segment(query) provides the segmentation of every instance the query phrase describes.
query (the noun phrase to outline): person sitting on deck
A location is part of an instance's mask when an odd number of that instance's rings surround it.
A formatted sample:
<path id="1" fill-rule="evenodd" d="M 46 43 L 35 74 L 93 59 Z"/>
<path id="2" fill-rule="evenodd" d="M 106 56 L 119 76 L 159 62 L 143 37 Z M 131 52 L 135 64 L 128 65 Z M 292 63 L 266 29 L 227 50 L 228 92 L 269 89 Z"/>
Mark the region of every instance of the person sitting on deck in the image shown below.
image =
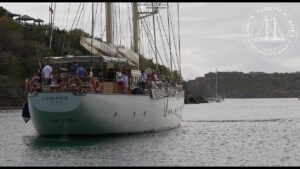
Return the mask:
<path id="1" fill-rule="evenodd" d="M 51 86 L 55 86 L 58 85 L 57 81 L 57 77 L 53 75 L 51 78 Z"/>
<path id="2" fill-rule="evenodd" d="M 124 85 L 124 89 L 123 93 L 126 94 L 128 93 L 128 72 L 126 71 L 125 70 L 123 75 Z"/>
<path id="3" fill-rule="evenodd" d="M 28 87 L 29 91 L 31 92 L 38 89 L 39 87 L 39 83 L 40 77 L 36 74 L 38 73 L 34 73 L 34 74 L 29 84 L 30 84 Z"/>
<path id="4" fill-rule="evenodd" d="M 116 79 L 118 86 L 122 87 L 121 88 L 121 92 L 124 93 L 125 86 L 124 79 L 122 73 L 120 69 L 119 68 L 116 72 Z"/>
<path id="5" fill-rule="evenodd" d="M 84 79 L 84 75 L 88 75 L 88 74 L 85 68 L 82 67 L 82 65 L 79 65 L 78 71 L 79 77 L 82 81 L 84 81 L 83 77 Z"/>
<path id="6" fill-rule="evenodd" d="M 154 88 L 156 87 L 156 83 L 157 79 L 156 71 L 154 69 L 150 75 L 150 79 L 151 87 Z"/>
<path id="7" fill-rule="evenodd" d="M 79 76 L 79 65 L 77 61 L 74 61 L 73 68 L 72 66 L 73 74 L 75 77 L 75 78 Z"/>
<path id="8" fill-rule="evenodd" d="M 148 78 L 146 72 L 143 70 L 141 70 L 141 75 L 139 77 L 139 86 L 140 86 L 142 90 L 142 94 L 146 93 L 145 92 L 145 88 L 147 79 Z"/>
<path id="9" fill-rule="evenodd" d="M 154 77 L 155 77 L 156 85 L 158 86 L 162 86 L 162 81 L 161 76 L 159 71 L 157 71 L 157 72 Z"/>

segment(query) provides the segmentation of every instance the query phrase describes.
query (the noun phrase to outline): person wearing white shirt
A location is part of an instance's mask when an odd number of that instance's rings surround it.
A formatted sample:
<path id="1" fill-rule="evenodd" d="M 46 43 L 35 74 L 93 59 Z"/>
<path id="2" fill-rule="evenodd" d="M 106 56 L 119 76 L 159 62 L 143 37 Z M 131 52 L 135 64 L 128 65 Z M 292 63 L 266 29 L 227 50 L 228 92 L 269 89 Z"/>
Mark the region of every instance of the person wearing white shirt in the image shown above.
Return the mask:
<path id="1" fill-rule="evenodd" d="M 119 84 L 119 82 L 123 82 L 124 80 L 122 74 L 120 70 L 117 70 L 116 75 L 116 80 Z"/>
<path id="2" fill-rule="evenodd" d="M 51 79 L 52 71 L 52 67 L 48 64 L 47 64 L 43 67 L 42 72 L 42 76 L 44 81 L 45 80 L 47 84 L 51 84 Z"/>

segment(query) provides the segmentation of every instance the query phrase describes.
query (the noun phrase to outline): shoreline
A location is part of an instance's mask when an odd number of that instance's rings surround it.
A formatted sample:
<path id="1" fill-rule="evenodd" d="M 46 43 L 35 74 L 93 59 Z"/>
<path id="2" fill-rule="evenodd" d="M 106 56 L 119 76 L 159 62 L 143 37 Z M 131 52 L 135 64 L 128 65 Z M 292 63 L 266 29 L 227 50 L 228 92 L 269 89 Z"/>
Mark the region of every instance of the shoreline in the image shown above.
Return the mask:
<path id="1" fill-rule="evenodd" d="M 0 110 L 7 110 L 18 109 L 22 109 L 22 107 L 0 107 Z"/>

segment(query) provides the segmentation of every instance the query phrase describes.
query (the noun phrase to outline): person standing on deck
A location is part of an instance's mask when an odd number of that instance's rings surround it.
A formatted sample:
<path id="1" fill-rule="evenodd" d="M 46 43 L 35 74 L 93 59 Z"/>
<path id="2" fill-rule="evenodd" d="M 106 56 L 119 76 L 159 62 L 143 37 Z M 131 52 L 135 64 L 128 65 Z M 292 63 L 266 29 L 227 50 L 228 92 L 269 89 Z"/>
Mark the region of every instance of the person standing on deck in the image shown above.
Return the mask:
<path id="1" fill-rule="evenodd" d="M 83 77 L 84 79 L 84 75 L 88 75 L 88 74 L 85 68 L 82 67 L 82 65 L 79 65 L 78 71 L 79 77 L 82 81 L 84 81 Z"/>
<path id="2" fill-rule="evenodd" d="M 79 65 L 77 61 L 75 61 L 72 68 L 73 72 L 73 75 L 76 77 L 74 78 L 79 77 Z"/>
<path id="3" fill-rule="evenodd" d="M 148 78 L 146 72 L 143 70 L 141 70 L 141 74 L 139 78 L 139 85 L 142 89 L 142 94 L 146 93 L 145 92 L 145 88 L 147 79 Z"/>
<path id="4" fill-rule="evenodd" d="M 42 70 L 42 76 L 44 83 L 45 81 L 47 85 L 50 85 L 51 83 L 52 67 L 47 63 L 46 63 Z"/>
<path id="5" fill-rule="evenodd" d="M 121 92 L 124 93 L 125 87 L 124 79 L 122 73 L 120 69 L 117 69 L 116 74 L 116 79 L 118 86 L 122 87 L 121 88 Z"/>
<path id="6" fill-rule="evenodd" d="M 128 86 L 129 88 L 128 83 L 128 72 L 126 71 L 124 71 L 123 77 L 124 83 L 124 87 L 125 85 L 123 93 L 124 92 L 126 95 L 128 92 Z"/>
<path id="7" fill-rule="evenodd" d="M 152 88 L 155 88 L 156 86 L 156 82 L 157 78 L 156 71 L 154 70 L 152 70 L 152 73 L 150 75 L 150 84 Z"/>

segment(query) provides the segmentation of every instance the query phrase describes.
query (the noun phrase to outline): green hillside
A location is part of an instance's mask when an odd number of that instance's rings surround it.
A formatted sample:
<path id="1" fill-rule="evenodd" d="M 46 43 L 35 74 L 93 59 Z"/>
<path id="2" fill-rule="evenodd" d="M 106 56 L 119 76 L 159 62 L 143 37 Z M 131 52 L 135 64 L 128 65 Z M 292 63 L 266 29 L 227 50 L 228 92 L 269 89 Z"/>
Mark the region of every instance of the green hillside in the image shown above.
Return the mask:
<path id="1" fill-rule="evenodd" d="M 290 98 L 299 97 L 300 91 L 300 72 L 290 73 L 269 73 L 271 74 L 260 72 L 243 73 L 241 72 L 218 72 L 218 95 L 224 96 L 227 98 Z M 195 97 L 199 96 L 208 97 L 215 97 L 216 73 L 208 73 L 203 77 L 199 77 L 194 80 L 191 80 L 184 83 L 184 87 L 186 91 L 186 95 Z"/>

